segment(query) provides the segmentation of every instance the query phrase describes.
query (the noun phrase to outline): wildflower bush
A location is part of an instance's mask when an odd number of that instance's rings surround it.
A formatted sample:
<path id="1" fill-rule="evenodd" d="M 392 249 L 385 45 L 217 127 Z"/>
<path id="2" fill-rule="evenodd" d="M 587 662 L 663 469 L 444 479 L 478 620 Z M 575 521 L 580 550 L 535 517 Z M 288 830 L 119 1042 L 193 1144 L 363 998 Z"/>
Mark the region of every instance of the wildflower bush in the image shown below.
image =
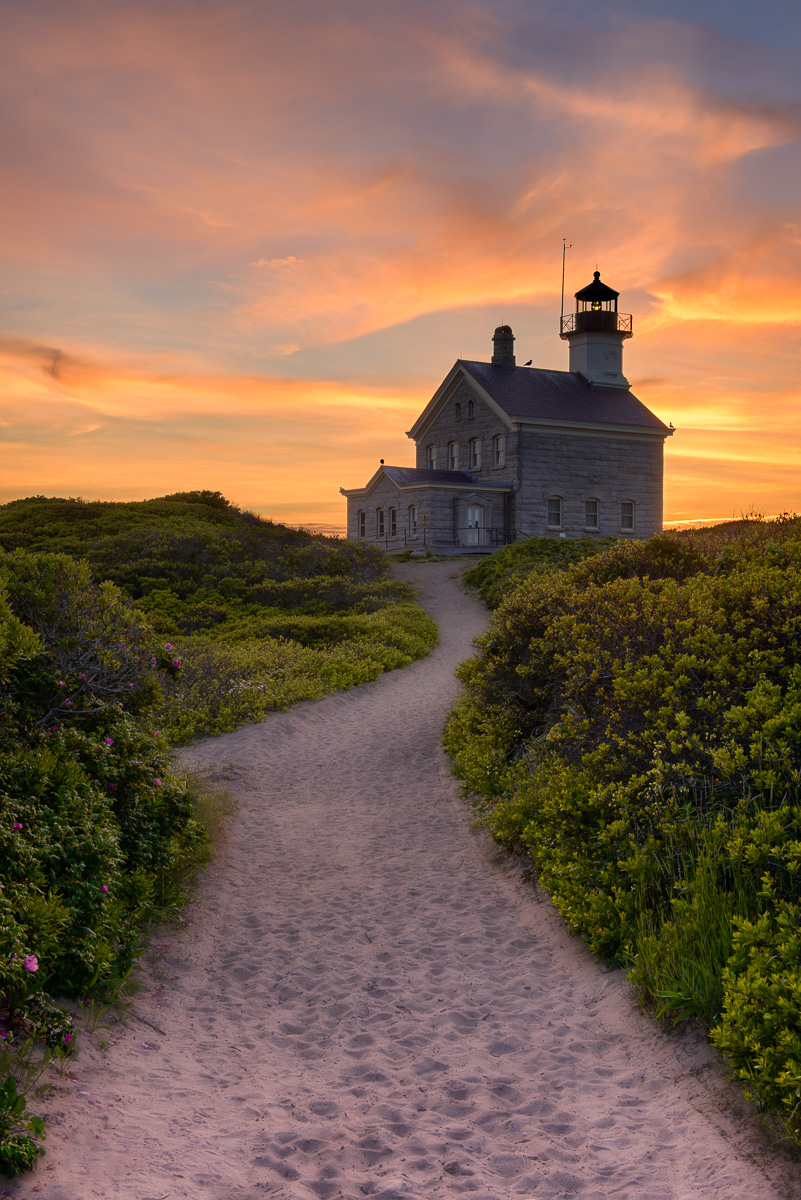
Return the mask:
<path id="1" fill-rule="evenodd" d="M 121 504 L 37 497 L 0 506 L 0 547 L 45 551 L 55 546 L 85 560 L 94 580 L 111 580 L 171 650 L 157 655 L 161 683 L 141 698 L 141 706 L 151 702 L 154 722 L 173 744 L 232 729 L 269 711 L 360 683 L 426 654 L 436 640 L 436 627 L 414 603 L 410 587 L 389 579 L 386 555 L 372 546 L 297 531 L 241 511 L 216 492 L 191 492 L 139 503 Z M 121 677 L 118 686 L 124 691 L 130 681 Z"/>
<path id="2" fill-rule="evenodd" d="M 37 1039 L 56 1053 L 70 1053 L 75 1033 L 70 1015 L 47 999 L 49 995 L 78 997 L 119 984 L 129 972 L 146 924 L 180 900 L 186 868 L 204 858 L 206 838 L 192 816 L 191 796 L 170 769 L 166 742 L 147 713 L 159 692 L 156 678 L 177 676 L 178 663 L 113 584 L 93 584 L 87 565 L 65 556 L 14 551 L 0 553 L 0 1038 L 7 1045 Z M 36 1161 L 39 1119 L 28 1116 L 13 1072 L 0 1085 L 0 1169 L 14 1175 Z"/>
<path id="3" fill-rule="evenodd" d="M 801 1141 L 801 774 L 801 525 L 796 518 L 771 522 L 748 521 L 725 530 L 618 545 L 560 570 L 538 567 L 501 601 L 477 657 L 460 668 L 465 690 L 445 729 L 445 744 L 467 791 L 475 796 L 481 818 L 498 840 L 527 850 L 560 912 L 597 954 L 626 967 L 642 998 L 667 1022 L 695 1016 L 703 1020 L 758 1104 L 779 1110 L 791 1136 Z"/>

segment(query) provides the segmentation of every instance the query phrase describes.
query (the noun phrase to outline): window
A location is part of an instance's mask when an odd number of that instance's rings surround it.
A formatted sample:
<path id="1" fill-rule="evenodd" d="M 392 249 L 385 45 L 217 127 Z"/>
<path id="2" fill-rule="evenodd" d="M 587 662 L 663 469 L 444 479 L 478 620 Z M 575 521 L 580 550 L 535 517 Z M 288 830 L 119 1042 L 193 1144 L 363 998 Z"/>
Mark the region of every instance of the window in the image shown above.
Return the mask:
<path id="1" fill-rule="evenodd" d="M 455 418 L 457 421 L 461 419 L 461 404 L 457 402 L 455 405 Z"/>
<path id="2" fill-rule="evenodd" d="M 634 519 L 635 511 L 635 506 L 633 501 L 623 501 L 621 505 L 621 530 L 626 530 L 633 531 L 635 526 Z"/>
<path id="3" fill-rule="evenodd" d="M 454 471 L 458 469 L 458 442 L 452 442 L 448 444 L 448 468 L 450 471 Z"/>
<path id="4" fill-rule="evenodd" d="M 562 499 L 556 496 L 548 497 L 548 509 L 547 524 L 549 528 L 554 527 L 561 527 L 562 523 Z"/>
<path id="5" fill-rule="evenodd" d="M 377 536 L 382 538 L 385 534 L 384 510 L 382 508 L 378 508 L 376 512 L 377 524 Z"/>
<path id="6" fill-rule="evenodd" d="M 481 465 L 481 446 L 480 439 L 474 438 L 469 442 L 470 454 L 470 465 L 471 469 L 480 469 Z"/>
<path id="7" fill-rule="evenodd" d="M 358 529 L 358 537 L 363 538 L 366 536 L 366 515 L 364 511 L 360 510 L 357 515 Z"/>
<path id="8" fill-rule="evenodd" d="M 496 435 L 493 439 L 493 465 L 496 467 L 503 467 L 505 464 L 505 435 Z"/>
<path id="9" fill-rule="evenodd" d="M 473 400 L 469 400 L 467 404 L 467 418 L 474 418 L 474 404 Z"/>
<path id="10" fill-rule="evenodd" d="M 599 503 L 597 499 L 589 499 L 585 501 L 585 529 L 598 529 L 599 525 Z"/>
<path id="11" fill-rule="evenodd" d="M 426 447 L 426 468 L 432 470 L 436 469 L 436 448 L 433 444 Z"/>
<path id="12" fill-rule="evenodd" d="M 417 527 L 417 510 L 415 505 L 410 505 L 408 509 L 408 524 L 409 532 L 413 534 L 416 533 Z"/>
<path id="13" fill-rule="evenodd" d="M 397 512 L 394 507 L 390 507 L 388 511 L 389 523 L 389 537 L 396 537 L 397 533 Z"/>

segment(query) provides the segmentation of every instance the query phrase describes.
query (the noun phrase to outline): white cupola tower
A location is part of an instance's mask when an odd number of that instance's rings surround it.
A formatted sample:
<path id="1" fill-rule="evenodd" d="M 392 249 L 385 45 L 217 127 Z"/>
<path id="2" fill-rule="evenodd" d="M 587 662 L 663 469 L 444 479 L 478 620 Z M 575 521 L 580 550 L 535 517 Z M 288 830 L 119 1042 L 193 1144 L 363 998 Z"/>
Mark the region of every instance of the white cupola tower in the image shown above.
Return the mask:
<path id="1" fill-rule="evenodd" d="M 622 371 L 623 340 L 632 336 L 632 315 L 618 312 L 618 292 L 601 282 L 599 273 L 596 269 L 593 281 L 575 294 L 576 306 L 575 312 L 562 317 L 560 337 L 569 343 L 569 371 L 580 374 L 599 387 L 629 388 L 629 383 Z"/>

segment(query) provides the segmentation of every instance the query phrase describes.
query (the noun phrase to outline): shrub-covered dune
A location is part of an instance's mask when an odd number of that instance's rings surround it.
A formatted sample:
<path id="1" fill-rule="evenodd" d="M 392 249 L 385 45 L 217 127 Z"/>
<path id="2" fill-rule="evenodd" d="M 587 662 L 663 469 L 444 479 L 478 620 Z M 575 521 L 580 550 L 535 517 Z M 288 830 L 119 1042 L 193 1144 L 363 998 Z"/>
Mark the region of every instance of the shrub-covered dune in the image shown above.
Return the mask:
<path id="1" fill-rule="evenodd" d="M 436 627 L 413 601 L 411 590 L 389 580 L 385 555 L 366 547 L 303 533 L 242 513 L 216 493 L 190 493 L 142 503 L 116 504 L 37 498 L 0 506 L 0 1172 L 14 1176 L 34 1165 L 43 1123 L 26 1110 L 25 1084 L 41 1069 L 43 1052 L 65 1057 L 76 1048 L 73 1019 L 49 997 L 83 998 L 116 993 L 132 967 L 147 927 L 182 902 L 187 875 L 207 855 L 209 836 L 197 819 L 194 791 L 170 769 L 169 744 L 237 726 L 276 708 L 362 682 L 425 654 L 436 639 Z"/>
<path id="2" fill-rule="evenodd" d="M 444 740 L 456 770 L 496 839 L 530 853 L 542 882 L 568 923 L 598 955 L 626 967 L 637 990 L 665 1021 L 700 1017 L 759 1105 L 779 1111 L 791 1137 L 801 1142 L 801 524 L 796 518 L 772 522 L 746 521 L 711 530 L 616 545 L 576 563 L 539 563 L 506 592 L 477 656 L 460 668 L 466 691 L 449 720 Z M 487 559 L 476 582 L 495 600 L 497 582 L 510 571 L 500 555 L 497 569 Z"/>
<path id="3" fill-rule="evenodd" d="M 94 579 L 114 581 L 183 664 L 178 678 L 164 680 L 154 720 L 173 744 L 235 728 L 272 710 L 367 681 L 427 653 L 436 639 L 436 626 L 413 601 L 412 589 L 389 579 L 386 555 L 372 547 L 295 530 L 239 510 L 217 492 L 189 492 L 143 502 L 117 503 L 36 497 L 0 506 L 0 548 L 63 552 L 87 561 Z"/>

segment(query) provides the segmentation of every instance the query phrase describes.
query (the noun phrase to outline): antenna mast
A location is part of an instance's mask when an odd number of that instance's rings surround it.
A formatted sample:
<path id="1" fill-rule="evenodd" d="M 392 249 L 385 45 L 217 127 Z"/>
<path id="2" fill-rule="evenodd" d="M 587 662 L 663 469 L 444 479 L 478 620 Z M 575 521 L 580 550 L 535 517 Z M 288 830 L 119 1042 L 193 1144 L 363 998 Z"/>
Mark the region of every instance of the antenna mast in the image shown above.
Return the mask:
<path id="1" fill-rule="evenodd" d="M 562 281 L 561 294 L 560 327 L 560 336 L 563 328 L 564 308 L 565 272 L 565 265 L 566 251 L 568 248 L 572 248 L 572 243 L 568 245 L 566 243 L 566 238 L 563 237 Z"/>

